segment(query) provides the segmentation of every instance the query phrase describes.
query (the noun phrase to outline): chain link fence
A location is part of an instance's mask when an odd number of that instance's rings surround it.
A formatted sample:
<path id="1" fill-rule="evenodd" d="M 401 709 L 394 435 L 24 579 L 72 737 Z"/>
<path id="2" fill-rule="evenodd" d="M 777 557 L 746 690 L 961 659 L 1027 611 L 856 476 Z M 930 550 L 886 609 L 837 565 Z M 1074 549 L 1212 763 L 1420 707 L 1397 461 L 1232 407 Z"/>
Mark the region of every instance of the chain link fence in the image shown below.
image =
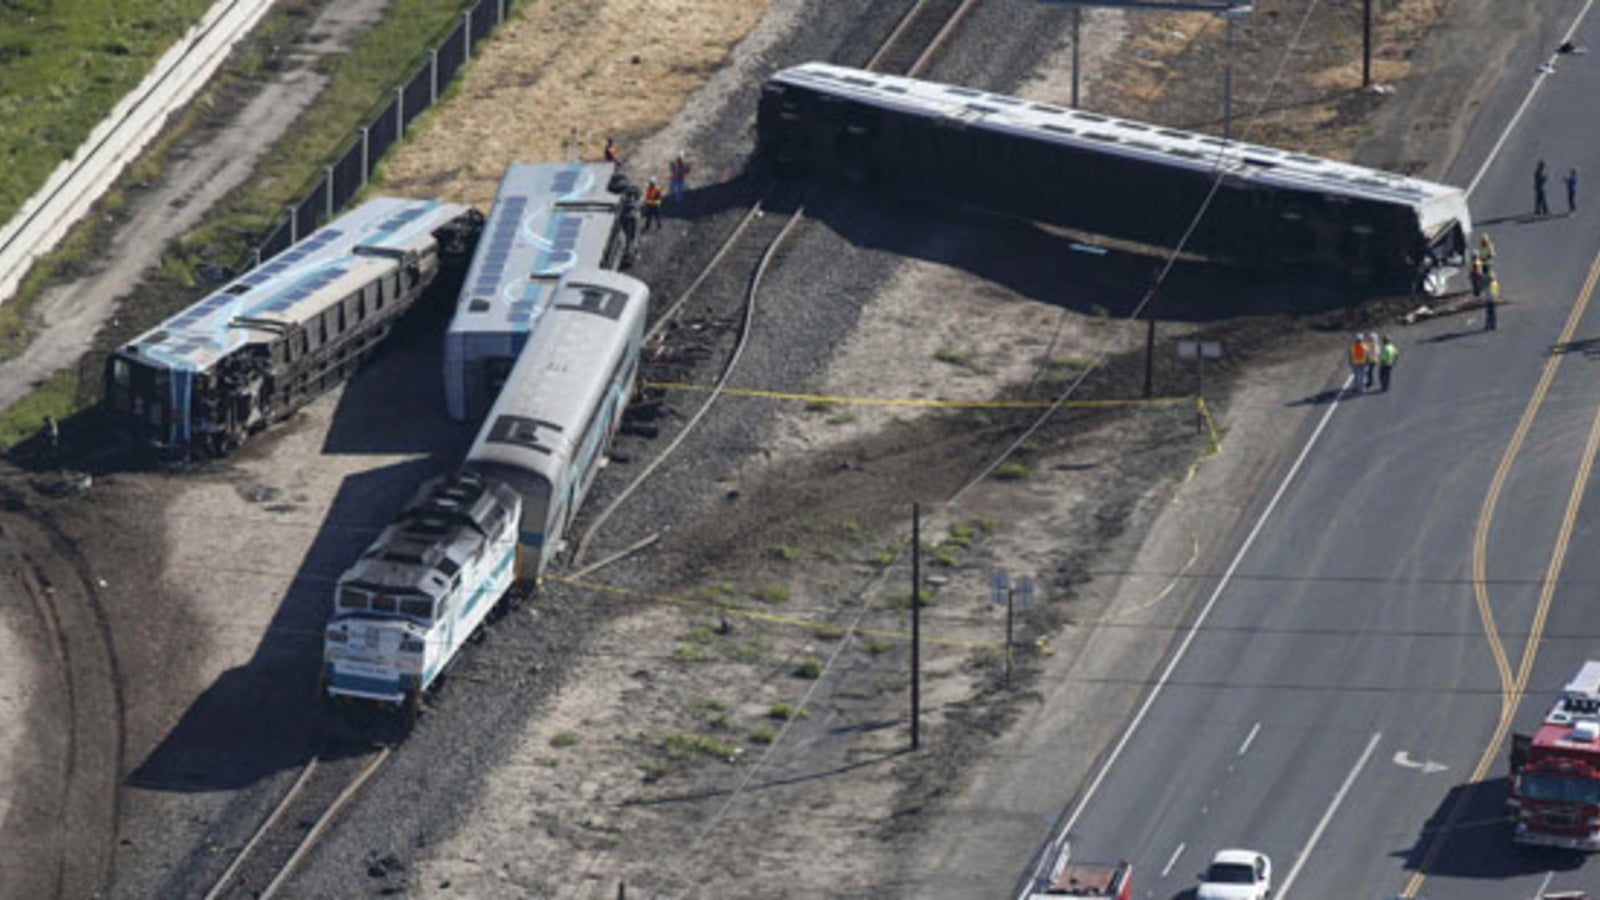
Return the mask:
<path id="1" fill-rule="evenodd" d="M 489 37 L 511 12 L 514 0 L 482 0 L 462 15 L 457 24 L 417 69 L 357 134 L 350 145 L 323 172 L 300 201 L 286 210 L 284 216 L 234 268 L 234 275 L 240 275 L 285 250 L 337 215 L 368 183 L 378 163 L 395 143 L 402 139 L 412 122 L 435 104 L 448 85 L 472 57 L 478 45 Z"/>

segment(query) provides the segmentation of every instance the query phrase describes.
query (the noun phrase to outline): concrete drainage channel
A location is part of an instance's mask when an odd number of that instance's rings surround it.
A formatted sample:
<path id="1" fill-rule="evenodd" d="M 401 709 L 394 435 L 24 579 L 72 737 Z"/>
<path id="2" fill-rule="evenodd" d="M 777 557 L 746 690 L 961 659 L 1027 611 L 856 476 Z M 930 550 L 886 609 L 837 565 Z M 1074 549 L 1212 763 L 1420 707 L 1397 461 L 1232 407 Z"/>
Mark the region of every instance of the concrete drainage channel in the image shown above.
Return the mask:
<path id="1" fill-rule="evenodd" d="M 0 304 L 11 297 L 36 258 L 50 251 L 136 157 L 161 128 L 170 112 L 191 100 L 227 58 L 236 43 L 250 31 L 272 5 L 272 0 L 218 0 L 184 38 L 168 50 L 136 89 L 120 101 L 70 158 L 57 167 L 41 188 L 0 231 Z"/>

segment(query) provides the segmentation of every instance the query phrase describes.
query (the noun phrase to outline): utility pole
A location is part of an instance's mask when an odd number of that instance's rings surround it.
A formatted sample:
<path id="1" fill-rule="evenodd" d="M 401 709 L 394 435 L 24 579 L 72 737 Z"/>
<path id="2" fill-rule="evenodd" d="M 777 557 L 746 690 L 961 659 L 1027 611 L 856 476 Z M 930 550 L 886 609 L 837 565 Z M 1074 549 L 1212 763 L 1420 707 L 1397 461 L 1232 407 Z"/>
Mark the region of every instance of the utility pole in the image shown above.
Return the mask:
<path id="1" fill-rule="evenodd" d="M 1232 63 L 1235 23 L 1235 17 L 1229 13 L 1223 13 L 1226 22 L 1225 55 L 1223 138 L 1225 142 L 1231 140 L 1231 101 Z"/>
<path id="2" fill-rule="evenodd" d="M 1080 87 L 1079 51 L 1081 28 L 1082 10 L 1081 6 L 1073 5 L 1072 37 L 1072 86 L 1071 105 L 1073 109 L 1079 109 Z"/>
<path id="3" fill-rule="evenodd" d="M 920 585 L 920 503 L 914 502 L 913 507 L 911 612 L 912 616 L 911 647 L 911 749 L 915 752 L 920 746 Z"/>
<path id="4" fill-rule="evenodd" d="M 1371 83 L 1372 0 L 1363 0 L 1363 46 L 1362 87 L 1370 87 Z"/>

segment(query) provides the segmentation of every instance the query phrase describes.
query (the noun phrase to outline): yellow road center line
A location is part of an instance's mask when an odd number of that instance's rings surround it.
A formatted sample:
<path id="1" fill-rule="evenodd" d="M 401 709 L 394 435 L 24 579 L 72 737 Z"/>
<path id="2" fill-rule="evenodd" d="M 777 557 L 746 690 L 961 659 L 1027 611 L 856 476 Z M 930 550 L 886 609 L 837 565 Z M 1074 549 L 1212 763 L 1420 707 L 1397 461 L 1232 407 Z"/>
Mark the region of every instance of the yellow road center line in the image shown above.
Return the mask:
<path id="1" fill-rule="evenodd" d="M 1479 611 L 1502 682 L 1501 714 L 1494 733 L 1469 778 L 1467 789 L 1459 794 L 1443 825 L 1434 833 L 1426 853 L 1400 896 L 1407 898 L 1416 896 L 1472 795 L 1498 756 L 1529 678 L 1582 499 L 1600 443 L 1600 406 L 1596 413 L 1549 562 L 1533 624 L 1527 638 L 1515 678 L 1510 675 L 1509 662 L 1495 626 L 1487 591 L 1487 539 L 1498 498 L 1509 472 L 1565 354 L 1552 354 L 1498 467 L 1479 515 L 1473 549 L 1473 585 Z M 1594 258 L 1584 284 L 1558 340 L 1558 344 L 1570 344 L 1600 278 L 1600 253 Z"/>

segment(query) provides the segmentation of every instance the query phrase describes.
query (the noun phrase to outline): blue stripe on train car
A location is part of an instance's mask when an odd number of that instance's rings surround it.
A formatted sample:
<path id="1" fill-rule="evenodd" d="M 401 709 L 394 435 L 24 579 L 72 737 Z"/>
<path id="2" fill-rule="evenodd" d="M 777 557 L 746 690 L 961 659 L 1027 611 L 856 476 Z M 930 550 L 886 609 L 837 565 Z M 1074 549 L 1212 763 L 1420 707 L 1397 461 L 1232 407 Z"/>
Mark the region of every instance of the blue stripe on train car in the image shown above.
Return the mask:
<path id="1" fill-rule="evenodd" d="M 404 695 L 407 678 L 389 679 L 371 677 L 339 672 L 336 668 L 330 675 L 328 682 L 330 689 L 336 691 L 345 691 L 370 695 L 391 696 Z"/>
<path id="2" fill-rule="evenodd" d="M 194 373 L 186 368 L 175 368 L 170 371 L 172 436 L 174 444 L 186 444 L 191 440 L 190 397 Z"/>
<path id="3" fill-rule="evenodd" d="M 481 582 L 471 598 L 461 609 L 461 614 L 456 618 L 463 618 L 472 611 L 489 589 L 490 584 L 504 573 L 511 565 L 515 555 L 514 545 L 495 566 L 493 570 Z"/>

